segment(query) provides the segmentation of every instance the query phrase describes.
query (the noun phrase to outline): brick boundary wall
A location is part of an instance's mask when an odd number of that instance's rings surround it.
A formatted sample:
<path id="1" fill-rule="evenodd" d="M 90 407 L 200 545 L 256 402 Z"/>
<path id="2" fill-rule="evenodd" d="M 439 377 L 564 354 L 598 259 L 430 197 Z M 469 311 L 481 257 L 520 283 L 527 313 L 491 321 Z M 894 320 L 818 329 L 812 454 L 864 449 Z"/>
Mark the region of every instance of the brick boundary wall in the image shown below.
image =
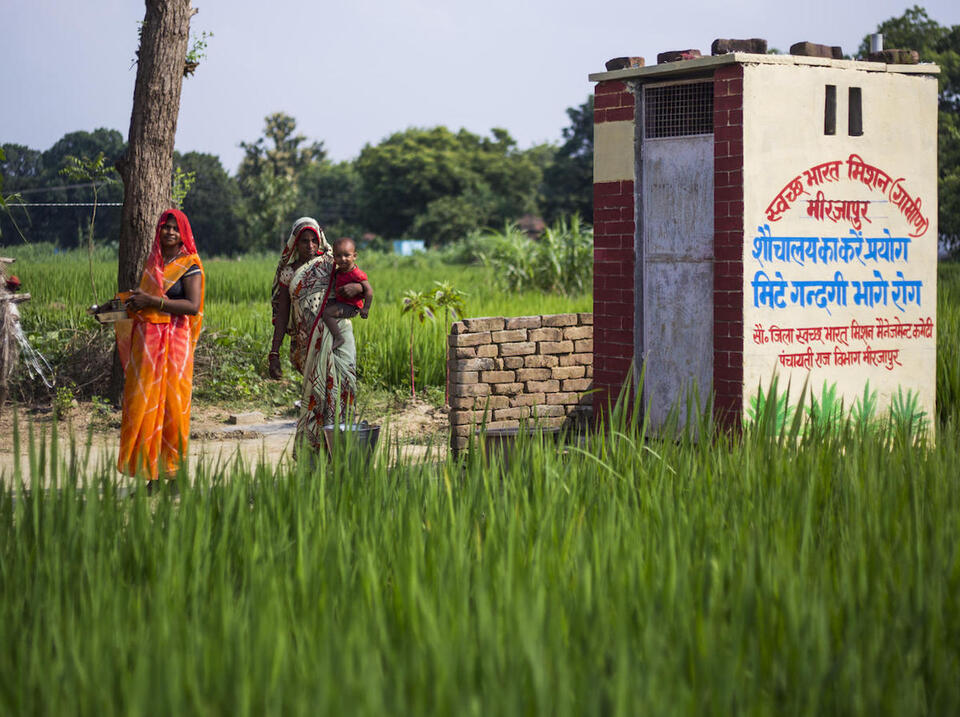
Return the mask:
<path id="1" fill-rule="evenodd" d="M 597 345 L 604 348 L 594 358 L 594 380 L 596 391 L 593 400 L 595 414 L 617 399 L 621 387 L 631 369 L 634 350 L 634 321 L 635 205 L 634 182 L 630 180 L 594 182 L 594 227 L 594 328 Z M 594 103 L 594 123 L 633 121 L 635 116 L 635 94 L 624 82 L 606 81 L 596 84 Z"/>
<path id="2" fill-rule="evenodd" d="M 743 309 L 744 305 L 743 280 L 744 197 L 743 182 L 743 67 L 738 64 L 717 69 L 714 76 L 714 258 L 714 397 L 715 415 L 722 424 L 732 427 L 740 426 L 742 412 L 743 380 Z"/>
<path id="3" fill-rule="evenodd" d="M 543 427 L 560 427 L 579 411 L 585 393 L 593 387 L 593 315 L 588 313 L 535 316 L 470 318 L 453 323 L 448 340 L 448 386 L 450 409 L 451 447 L 455 452 L 466 447 L 478 425 L 485 422 L 487 430 L 520 428 L 524 420 L 535 420 Z"/>

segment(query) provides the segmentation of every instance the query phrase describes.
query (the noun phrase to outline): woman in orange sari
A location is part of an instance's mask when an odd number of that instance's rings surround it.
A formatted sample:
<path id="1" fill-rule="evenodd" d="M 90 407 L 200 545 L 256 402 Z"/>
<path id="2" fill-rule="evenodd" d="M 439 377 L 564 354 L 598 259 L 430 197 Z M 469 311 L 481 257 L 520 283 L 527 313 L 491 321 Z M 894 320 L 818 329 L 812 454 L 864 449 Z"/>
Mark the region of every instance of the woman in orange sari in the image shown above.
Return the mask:
<path id="1" fill-rule="evenodd" d="M 170 209 L 161 215 L 151 253 L 148 257 L 139 287 L 125 300 L 130 318 L 116 323 L 118 351 L 125 372 L 118 470 L 128 475 L 146 477 L 152 489 L 161 472 L 167 479 L 173 479 L 186 454 L 189 432 L 194 350 L 202 324 L 205 277 L 187 217 L 180 210 Z"/>

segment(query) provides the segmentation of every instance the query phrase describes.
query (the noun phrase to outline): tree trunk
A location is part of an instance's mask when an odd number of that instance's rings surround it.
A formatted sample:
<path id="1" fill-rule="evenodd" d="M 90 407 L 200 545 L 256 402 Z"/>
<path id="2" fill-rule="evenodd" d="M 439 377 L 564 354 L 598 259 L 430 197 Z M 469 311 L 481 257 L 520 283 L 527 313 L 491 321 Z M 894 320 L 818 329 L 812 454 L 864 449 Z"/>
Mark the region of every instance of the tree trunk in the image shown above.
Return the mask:
<path id="1" fill-rule="evenodd" d="M 119 241 L 118 288 L 122 291 L 136 288 L 151 247 L 160 213 L 171 206 L 171 184 L 174 146 L 191 16 L 196 13 L 189 0 L 145 0 L 146 9 L 138 53 L 137 70 L 127 150 L 116 166 L 124 184 L 124 197 Z M 119 400 L 123 382 L 122 372 L 118 375 L 119 363 L 115 356 L 111 392 L 115 401 Z"/>
<path id="2" fill-rule="evenodd" d="M 143 266 L 151 246 L 160 212 L 170 207 L 173 154 L 185 60 L 188 44 L 190 18 L 195 12 L 190 5 L 190 0 L 145 0 L 146 12 L 142 29 L 127 152 L 116 165 L 125 187 L 119 248 L 118 286 L 120 290 L 130 290 L 138 285 Z"/>

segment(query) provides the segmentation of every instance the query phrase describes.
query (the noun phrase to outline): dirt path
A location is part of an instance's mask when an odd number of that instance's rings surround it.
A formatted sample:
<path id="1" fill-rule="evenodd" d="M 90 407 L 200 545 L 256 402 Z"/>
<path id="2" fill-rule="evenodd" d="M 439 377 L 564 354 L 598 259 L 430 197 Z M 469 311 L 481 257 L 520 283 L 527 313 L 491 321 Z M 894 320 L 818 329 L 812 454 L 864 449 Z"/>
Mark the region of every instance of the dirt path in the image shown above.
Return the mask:
<path id="1" fill-rule="evenodd" d="M 195 475 L 201 463 L 206 471 L 222 469 L 240 460 L 247 467 L 263 461 L 272 466 L 281 465 L 290 459 L 296 424 L 295 418 L 271 417 L 240 425 L 228 424 L 229 412 L 215 407 L 202 407 L 194 410 L 191 417 L 191 442 L 188 457 L 188 472 Z M 442 410 L 420 401 L 409 403 L 400 410 L 372 421 L 383 425 L 377 451 L 387 451 L 390 456 L 400 455 L 402 459 L 412 461 L 443 459 L 447 450 L 446 417 Z M 78 453 L 90 469 L 115 465 L 119 432 L 119 412 L 97 411 L 87 405 L 73 408 L 57 426 L 59 456 L 69 456 L 71 441 L 78 447 Z M 14 451 L 12 409 L 7 405 L 0 419 L 0 485 L 14 485 L 17 464 L 27 486 L 31 485 L 28 435 L 31 425 L 36 440 L 42 435 L 47 436 L 47 450 L 49 455 L 53 418 L 49 411 L 29 411 L 19 416 L 20 444 L 18 453 Z"/>

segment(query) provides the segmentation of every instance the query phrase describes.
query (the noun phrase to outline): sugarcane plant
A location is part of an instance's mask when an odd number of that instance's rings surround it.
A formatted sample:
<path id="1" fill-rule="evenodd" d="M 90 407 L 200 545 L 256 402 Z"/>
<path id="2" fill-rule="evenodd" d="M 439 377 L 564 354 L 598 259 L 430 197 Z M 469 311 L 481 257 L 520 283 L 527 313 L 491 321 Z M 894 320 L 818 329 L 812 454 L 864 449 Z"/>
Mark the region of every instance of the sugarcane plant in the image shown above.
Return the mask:
<path id="1" fill-rule="evenodd" d="M 444 313 L 443 323 L 444 331 L 444 341 L 449 334 L 449 317 L 451 313 L 455 322 L 465 315 L 465 293 L 457 289 L 449 282 L 433 281 L 438 286 L 434 293 L 434 301 L 437 307 L 443 309 Z M 449 362 L 445 360 L 445 405 L 449 405 Z"/>
<path id="2" fill-rule="evenodd" d="M 415 386 L 415 375 L 413 351 L 415 326 L 418 321 L 421 325 L 428 319 L 433 320 L 436 307 L 434 295 L 428 292 L 407 290 L 402 297 L 402 303 L 401 314 L 410 314 L 411 320 L 409 342 L 409 349 L 410 371 L 412 398 L 416 399 Z"/>
<path id="3" fill-rule="evenodd" d="M 112 166 L 105 164 L 104 152 L 100 152 L 94 160 L 84 156 L 76 157 L 69 154 L 66 158 L 67 166 L 62 169 L 60 173 L 75 181 L 89 183 L 93 192 L 93 199 L 92 210 L 88 228 L 88 253 L 90 278 L 94 304 L 98 303 L 93 268 L 94 228 L 98 202 L 98 188 L 116 181 L 116 171 Z"/>

